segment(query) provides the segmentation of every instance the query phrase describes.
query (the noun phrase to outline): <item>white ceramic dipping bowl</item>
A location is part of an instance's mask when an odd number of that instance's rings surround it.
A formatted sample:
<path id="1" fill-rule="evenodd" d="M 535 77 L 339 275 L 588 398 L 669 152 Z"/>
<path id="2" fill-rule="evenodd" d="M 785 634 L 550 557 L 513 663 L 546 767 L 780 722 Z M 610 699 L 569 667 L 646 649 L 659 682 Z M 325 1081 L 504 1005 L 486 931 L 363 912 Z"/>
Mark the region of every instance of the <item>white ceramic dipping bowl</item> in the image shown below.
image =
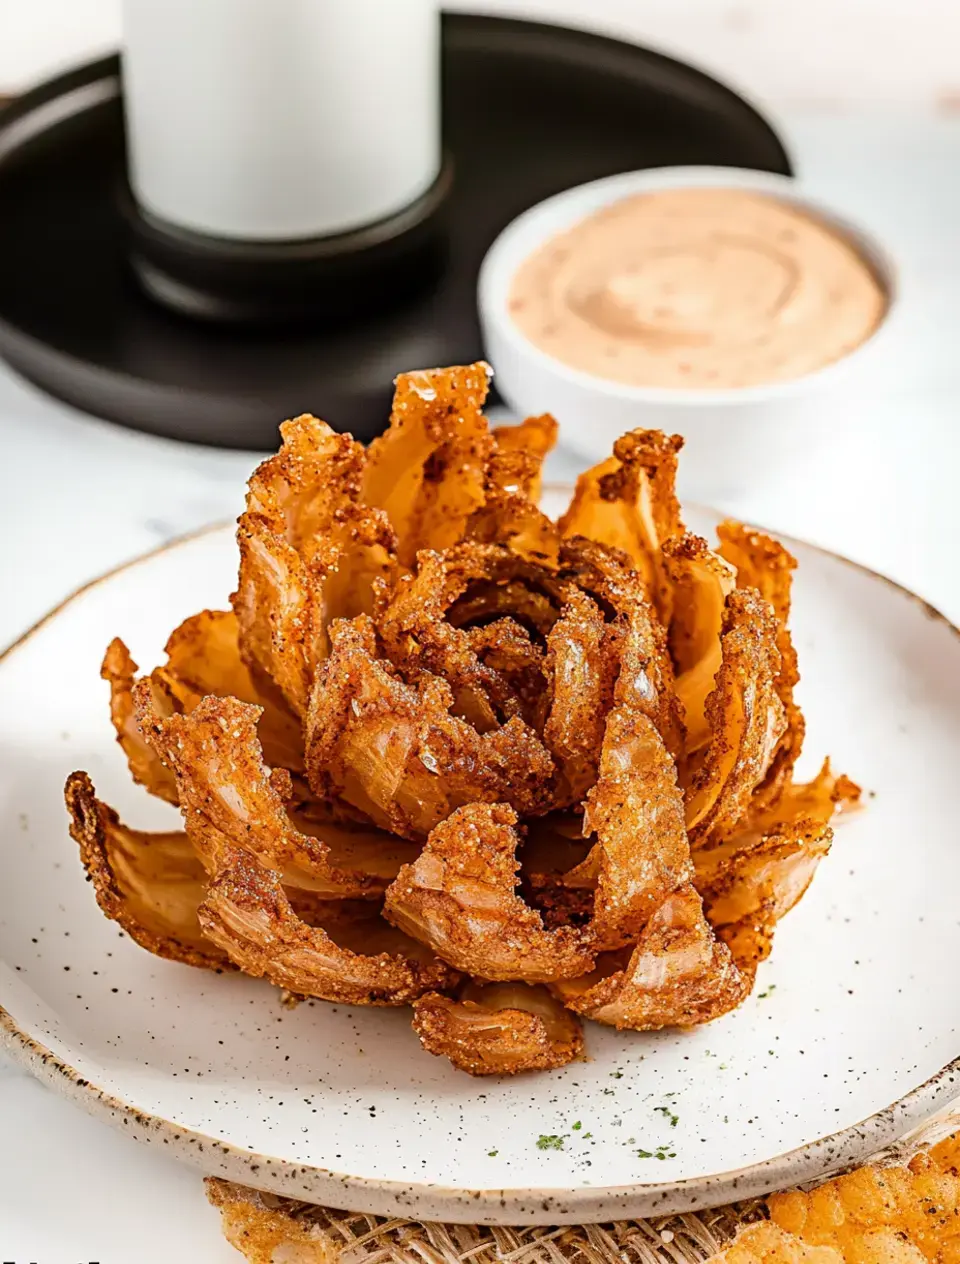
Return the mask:
<path id="1" fill-rule="evenodd" d="M 519 416 L 551 411 L 561 424 L 561 442 L 591 462 L 604 458 L 619 435 L 638 426 L 682 434 L 685 440 L 680 479 L 683 494 L 714 504 L 749 490 L 750 485 L 788 471 L 799 450 L 809 454 L 812 445 L 828 447 L 835 428 L 865 394 L 876 393 L 879 380 L 896 362 L 896 342 L 902 299 L 900 278 L 891 256 L 859 219 L 819 199 L 791 177 L 729 168 L 693 167 L 656 169 L 622 174 L 570 189 L 528 210 L 506 228 L 487 254 L 479 278 L 479 307 L 487 354 L 504 401 Z M 518 268 L 540 246 L 606 206 L 639 193 L 690 187 L 734 188 L 770 195 L 819 219 L 845 236 L 873 269 L 888 295 L 888 311 L 872 336 L 842 359 L 795 379 L 763 385 L 713 390 L 631 386 L 576 369 L 535 346 L 514 322 L 509 311 L 510 290 Z"/>

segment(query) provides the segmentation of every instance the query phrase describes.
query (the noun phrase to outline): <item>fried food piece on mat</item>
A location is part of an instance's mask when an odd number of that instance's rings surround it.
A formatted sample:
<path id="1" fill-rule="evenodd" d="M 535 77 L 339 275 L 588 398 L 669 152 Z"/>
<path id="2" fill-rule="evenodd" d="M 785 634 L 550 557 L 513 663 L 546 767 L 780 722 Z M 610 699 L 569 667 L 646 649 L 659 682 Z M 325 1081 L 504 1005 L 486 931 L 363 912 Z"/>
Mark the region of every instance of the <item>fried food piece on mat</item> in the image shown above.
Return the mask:
<path id="1" fill-rule="evenodd" d="M 841 1255 L 834 1247 L 810 1245 L 785 1232 L 776 1225 L 768 1221 L 749 1225 L 743 1229 L 729 1246 L 711 1258 L 708 1264 L 845 1264 Z"/>

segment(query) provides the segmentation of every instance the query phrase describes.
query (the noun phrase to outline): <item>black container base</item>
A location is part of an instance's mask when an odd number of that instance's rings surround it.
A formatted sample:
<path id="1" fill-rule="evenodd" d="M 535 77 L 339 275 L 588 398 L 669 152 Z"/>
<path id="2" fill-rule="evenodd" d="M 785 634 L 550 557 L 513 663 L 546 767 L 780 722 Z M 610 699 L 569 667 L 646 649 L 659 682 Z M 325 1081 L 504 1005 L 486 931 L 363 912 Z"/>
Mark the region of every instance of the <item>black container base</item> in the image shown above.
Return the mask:
<path id="1" fill-rule="evenodd" d="M 453 163 L 447 158 L 436 181 L 419 199 L 392 216 L 354 231 L 328 237 L 282 242 L 235 241 L 207 236 L 168 224 L 140 208 L 125 185 L 119 191 L 120 212 L 126 226 L 128 263 L 147 295 L 176 314 L 201 321 L 265 326 L 313 323 L 320 327 L 359 318 L 382 308 L 385 293 L 410 298 L 434 284 L 443 269 L 447 204 L 453 187 Z"/>

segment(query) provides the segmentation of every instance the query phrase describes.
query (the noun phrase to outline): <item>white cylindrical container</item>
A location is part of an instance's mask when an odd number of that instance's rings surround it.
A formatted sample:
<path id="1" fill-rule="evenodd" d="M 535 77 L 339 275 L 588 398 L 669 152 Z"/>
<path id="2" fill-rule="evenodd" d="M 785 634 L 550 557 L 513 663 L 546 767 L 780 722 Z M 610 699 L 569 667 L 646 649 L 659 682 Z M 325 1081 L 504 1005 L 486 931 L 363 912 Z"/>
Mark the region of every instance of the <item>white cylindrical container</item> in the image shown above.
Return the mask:
<path id="1" fill-rule="evenodd" d="M 142 210 L 172 226 L 224 240 L 274 242 L 332 236 L 370 225 L 402 211 L 434 185 L 441 167 L 440 112 L 440 20 L 437 0 L 123 0 L 123 71 L 131 188 Z"/>

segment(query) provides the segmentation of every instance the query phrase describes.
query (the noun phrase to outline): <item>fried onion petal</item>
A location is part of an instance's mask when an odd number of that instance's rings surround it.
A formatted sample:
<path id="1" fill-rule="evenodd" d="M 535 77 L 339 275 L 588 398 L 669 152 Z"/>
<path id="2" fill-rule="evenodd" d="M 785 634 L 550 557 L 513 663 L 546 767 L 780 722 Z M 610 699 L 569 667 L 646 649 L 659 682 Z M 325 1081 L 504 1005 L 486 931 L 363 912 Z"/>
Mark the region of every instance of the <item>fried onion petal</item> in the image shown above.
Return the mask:
<path id="1" fill-rule="evenodd" d="M 546 987 L 515 983 L 480 985 L 468 984 L 455 999 L 434 992 L 415 1000 L 413 1026 L 425 1050 L 434 1055 L 447 1057 L 455 1067 L 476 1076 L 512 1074 L 525 1071 L 556 1069 L 582 1057 L 583 1035 L 579 1020 L 553 997 Z"/>
<path id="2" fill-rule="evenodd" d="M 468 520 L 465 537 L 485 543 L 506 544 L 511 550 L 527 560 L 556 566 L 560 549 L 560 535 L 555 523 L 538 508 L 542 482 L 541 475 L 543 458 L 555 442 L 557 424 L 551 416 L 527 419 L 519 426 L 498 428 L 494 433 L 493 447 L 486 470 L 484 503 Z"/>
<path id="3" fill-rule="evenodd" d="M 563 579 L 573 581 L 612 615 L 612 638 L 617 642 L 621 678 L 628 678 L 633 700 L 654 721 L 672 757 L 679 758 L 685 744 L 681 707 L 676 696 L 674 673 L 666 636 L 644 586 L 622 555 L 610 549 L 581 538 L 575 538 L 564 542 L 561 558 Z"/>
<path id="4" fill-rule="evenodd" d="M 781 659 L 776 644 L 776 619 L 770 606 L 754 591 L 737 589 L 727 599 L 721 643 L 721 665 L 713 692 L 707 697 L 706 714 L 711 736 L 698 766 L 687 776 L 686 819 L 692 845 L 697 846 L 711 836 L 722 837 L 734 828 L 747 811 L 752 794 L 767 772 L 784 729 L 784 711 L 775 687 Z"/>
<path id="5" fill-rule="evenodd" d="M 539 502 L 542 490 L 542 466 L 546 457 L 556 444 L 560 426 L 550 413 L 525 419 L 521 424 L 499 426 L 492 429 L 496 453 L 501 459 L 497 481 L 507 490 L 519 490 L 534 504 Z"/>
<path id="6" fill-rule="evenodd" d="M 395 587 L 390 601 L 376 623 L 387 656 L 409 679 L 424 669 L 446 681 L 454 692 L 453 713 L 471 724 L 481 734 L 496 728 L 500 720 L 522 713 L 521 702 L 508 680 L 480 654 L 468 629 L 452 625 L 447 618 L 450 610 L 474 580 L 502 574 L 505 561 L 509 572 L 510 558 L 503 549 L 470 544 L 442 552 L 426 550 L 418 554 L 416 572 L 401 579 Z"/>
<path id="7" fill-rule="evenodd" d="M 229 958 L 202 934 L 197 912 L 205 890 L 206 874 L 186 834 L 181 832 L 151 833 L 135 830 L 122 824 L 116 812 L 97 798 L 89 775 L 76 771 L 66 780 L 65 799 L 71 820 L 69 832 L 79 847 L 82 862 L 92 884 L 99 907 L 108 919 L 115 921 L 137 944 L 159 957 L 197 967 L 218 970 L 230 967 Z"/>
<path id="8" fill-rule="evenodd" d="M 315 418 L 305 415 L 281 425 L 282 448 L 257 469 L 250 481 L 245 513 L 239 518 L 237 535 L 241 558 L 238 588 L 231 601 L 239 623 L 239 643 L 243 659 L 254 673 L 260 672 L 275 684 L 297 716 L 305 712 L 315 669 L 329 651 L 327 628 L 331 620 L 372 610 L 375 581 L 391 579 L 395 569 L 395 538 L 386 515 L 359 500 L 365 460 L 364 447 Z"/>
<path id="9" fill-rule="evenodd" d="M 727 946 L 718 941 L 705 918 L 700 897 L 689 884 L 669 895 L 649 920 L 634 947 L 598 959 L 596 972 L 573 981 L 552 983 L 550 988 L 571 1010 L 604 1024 L 638 1031 L 703 1024 L 722 1016 L 743 1002 L 751 981 L 740 973 Z"/>
<path id="10" fill-rule="evenodd" d="M 240 653 L 238 619 L 233 611 L 204 610 L 186 620 L 173 631 L 165 647 L 167 661 L 161 670 L 163 679 L 175 694 L 184 711 L 190 712 L 204 696 L 230 697 L 262 707 L 258 730 L 265 758 L 271 767 L 282 767 L 296 773 L 303 771 L 303 742 L 300 722 L 270 681 L 260 674 L 256 684 Z"/>
<path id="11" fill-rule="evenodd" d="M 557 807 L 579 804 L 596 782 L 606 718 L 613 704 L 614 689 L 619 663 L 615 645 L 597 603 L 580 590 L 574 590 L 570 595 L 559 618 L 547 636 L 547 671 L 550 682 L 550 709 L 543 730 L 546 745 L 559 764 L 562 782 L 557 798 Z"/>
<path id="12" fill-rule="evenodd" d="M 687 534 L 666 542 L 663 549 L 667 573 L 673 588 L 673 613 L 669 630 L 670 650 L 677 670 L 676 693 L 682 708 L 686 736 L 684 750 L 689 755 L 701 750 L 710 741 L 710 729 L 706 713 L 706 701 L 713 688 L 722 663 L 721 638 L 727 597 L 736 588 L 737 576 L 732 566 L 711 550 L 704 539 Z"/>
<path id="13" fill-rule="evenodd" d="M 568 927 L 547 931 L 540 915 L 516 894 L 519 868 L 517 814 L 504 804 L 473 804 L 460 808 L 432 831 L 417 861 L 403 868 L 386 895 L 384 915 L 408 934 L 426 944 L 457 969 L 488 980 L 536 982 L 582 975 L 594 965 L 588 940 L 581 931 Z"/>
<path id="14" fill-rule="evenodd" d="M 673 596 L 661 553 L 665 541 L 684 532 L 675 490 L 678 453 L 683 445 L 680 436 L 669 437 L 659 431 L 636 430 L 621 437 L 614 446 L 613 456 L 579 476 L 571 505 L 558 524 L 563 538 L 581 536 L 624 552 L 643 579 L 665 625 L 669 623 Z"/>
<path id="15" fill-rule="evenodd" d="M 774 805 L 791 781 L 793 770 L 802 748 L 805 731 L 804 717 L 794 697 L 794 690 L 800 679 L 798 659 L 789 629 L 792 588 L 792 574 L 796 567 L 796 560 L 780 542 L 739 522 L 727 521 L 718 526 L 721 556 L 737 568 L 737 586 L 753 588 L 772 606 L 777 622 L 777 642 L 781 660 L 776 687 L 786 715 L 786 727 L 768 772 L 754 793 L 754 803 Z"/>
<path id="16" fill-rule="evenodd" d="M 833 840 L 832 819 L 857 805 L 861 790 L 848 778 L 833 773 L 828 759 L 812 783 L 787 786 L 774 808 L 753 809 L 739 829 L 729 836 L 695 852 L 695 884 L 704 899 L 708 919 L 729 946 L 742 970 L 751 971 L 770 954 L 775 926 L 798 903 L 807 890 L 822 859 L 828 854 Z"/>
<path id="17" fill-rule="evenodd" d="M 784 787 L 777 801 L 771 806 L 753 801 L 742 825 L 746 830 L 770 832 L 801 818 L 810 819 L 824 825 L 861 807 L 862 789 L 848 777 L 834 772 L 831 761 L 827 759 L 814 779 L 808 783 L 791 783 Z"/>
<path id="18" fill-rule="evenodd" d="M 596 834 L 597 843 L 585 865 L 596 864 L 597 888 L 592 931 L 599 946 L 615 949 L 634 940 L 667 896 L 692 878 L 690 850 L 684 823 L 683 797 L 677 783 L 674 765 L 653 722 L 625 693 L 622 680 L 618 682 L 616 704 L 606 723 L 597 784 L 588 796 L 584 819 L 584 834 Z"/>
<path id="19" fill-rule="evenodd" d="M 697 852 L 695 885 L 702 895 L 708 920 L 726 942 L 742 970 L 752 972 L 770 953 L 775 925 L 800 901 L 813 879 L 819 863 L 830 851 L 834 831 L 828 825 L 807 818 L 785 824 L 777 833 L 736 835 L 716 846 Z"/>
<path id="20" fill-rule="evenodd" d="M 281 883 L 280 875 L 260 864 L 252 855 L 236 851 L 231 862 L 212 883 L 198 914 L 205 935 L 223 949 L 247 975 L 267 978 L 271 983 L 292 993 L 345 1004 L 389 1006 L 405 1005 L 424 993 L 453 986 L 457 976 L 449 967 L 379 921 L 375 906 L 360 907 L 360 923 L 345 922 L 343 911 L 331 906 L 326 925 L 319 905 L 314 910 L 313 925 L 297 915 Z M 389 941 L 389 949 L 374 952 L 379 942 Z"/>
<path id="21" fill-rule="evenodd" d="M 216 875 L 238 850 L 256 857 L 265 867 L 282 875 L 286 884 L 319 892 L 331 899 L 379 896 L 411 855 L 410 845 L 372 828 L 354 830 L 336 824 L 303 819 L 303 832 L 290 819 L 284 804 L 290 776 L 278 777 L 266 768 L 256 729 L 259 709 L 233 699 L 205 698 L 191 713 L 166 715 L 158 711 L 149 680 L 140 682 L 134 694 L 142 729 L 177 779 L 181 809 L 188 835 L 208 871 Z"/>
<path id="22" fill-rule="evenodd" d="M 143 786 L 152 794 L 174 805 L 178 803 L 176 779 L 142 735 L 136 718 L 133 694 L 138 668 L 121 638 L 115 638 L 108 647 L 101 668 L 101 677 L 109 683 L 111 719 L 134 781 Z"/>
<path id="23" fill-rule="evenodd" d="M 461 541 L 468 518 L 484 504 L 487 464 L 495 444 L 482 411 L 492 370 L 484 362 L 468 366 L 399 375 L 389 428 L 370 444 L 362 484 L 362 501 L 385 512 L 396 533 L 400 563 L 411 567 L 421 548 L 443 549 Z"/>

